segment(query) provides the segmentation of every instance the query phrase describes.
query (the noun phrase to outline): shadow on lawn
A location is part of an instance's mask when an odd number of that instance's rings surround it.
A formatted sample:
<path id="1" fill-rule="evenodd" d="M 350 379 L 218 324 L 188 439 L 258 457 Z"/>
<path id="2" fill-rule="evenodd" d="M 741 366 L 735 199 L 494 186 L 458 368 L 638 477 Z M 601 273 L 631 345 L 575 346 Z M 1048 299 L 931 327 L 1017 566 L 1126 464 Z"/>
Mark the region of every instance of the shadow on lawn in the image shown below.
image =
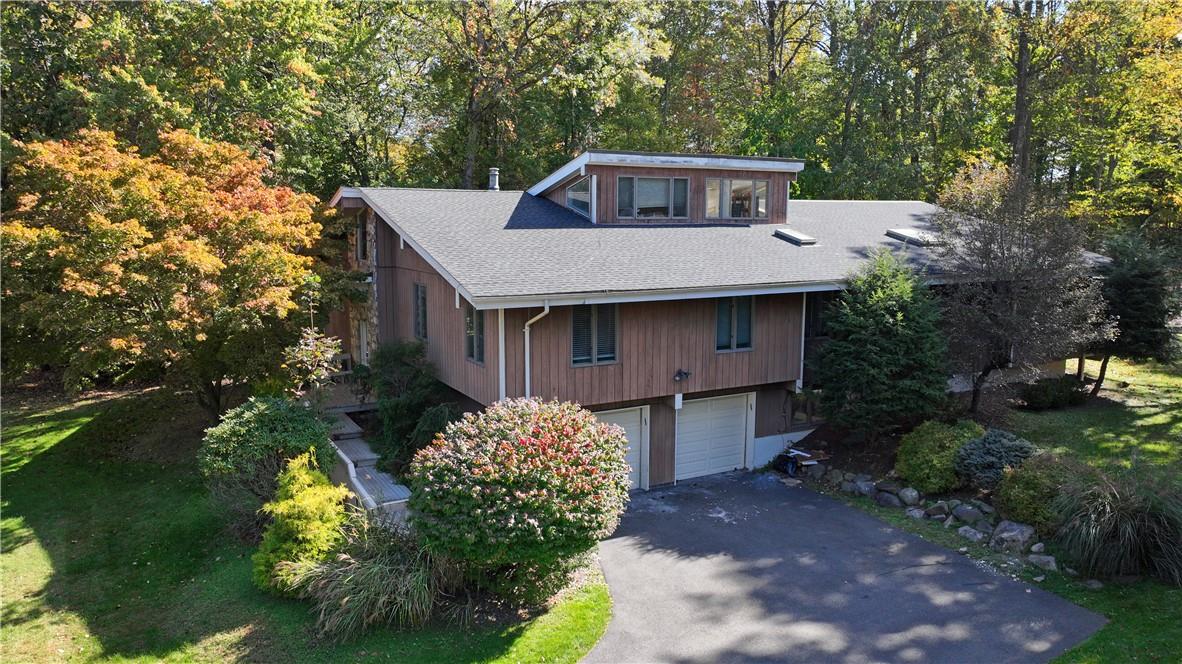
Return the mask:
<path id="1" fill-rule="evenodd" d="M 271 598 L 250 584 L 250 550 L 231 539 L 209 502 L 195 466 L 193 439 L 202 431 L 179 431 L 173 436 L 142 436 L 161 421 L 176 421 L 178 405 L 171 398 L 159 396 L 130 398 L 41 414 L 5 414 L 4 446 L 3 537 L 5 555 L 36 540 L 47 554 L 52 570 L 43 587 L 7 588 L 8 600 L 0 613 L 5 629 L 15 631 L 5 652 L 47 652 L 40 643 L 20 643 L 22 627 L 52 611 L 67 611 L 84 619 L 87 631 L 99 641 L 102 655 L 158 658 L 184 655 L 187 648 L 200 642 L 205 655 L 217 659 L 275 660 L 352 658 L 359 645 L 370 651 L 445 648 L 457 639 L 464 639 L 473 659 L 490 659 L 508 648 L 521 630 L 516 628 L 476 635 L 418 633 L 404 637 L 386 631 L 347 647 L 319 647 L 312 642 L 307 604 Z M 126 459 L 127 441 L 142 438 L 160 440 L 160 444 L 189 446 L 189 452 L 149 458 L 172 458 L 172 463 L 142 463 Z M 25 629 L 30 639 L 45 639 L 49 630 Z M 421 653 L 403 652 L 411 660 Z"/>

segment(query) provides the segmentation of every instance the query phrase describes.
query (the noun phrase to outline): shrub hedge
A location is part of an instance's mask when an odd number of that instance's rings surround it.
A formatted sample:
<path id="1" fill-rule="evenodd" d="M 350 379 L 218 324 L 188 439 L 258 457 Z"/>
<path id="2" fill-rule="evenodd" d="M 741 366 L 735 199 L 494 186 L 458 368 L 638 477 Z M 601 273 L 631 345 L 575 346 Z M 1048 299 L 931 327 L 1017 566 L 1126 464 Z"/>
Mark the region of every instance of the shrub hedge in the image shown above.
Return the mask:
<path id="1" fill-rule="evenodd" d="M 219 424 L 207 430 L 198 457 L 200 471 L 206 480 L 211 496 L 228 515 L 235 530 L 248 539 L 256 539 L 267 521 L 265 513 L 260 512 L 260 507 L 275 496 L 277 477 L 289 459 L 311 450 L 321 468 L 329 468 L 335 461 L 335 453 L 330 441 L 330 425 L 309 409 L 287 399 L 272 397 L 256 397 L 224 414 Z"/>
<path id="2" fill-rule="evenodd" d="M 896 472 L 910 484 L 924 493 L 944 493 L 960 486 L 960 478 L 957 474 L 954 465 L 957 452 L 965 443 L 984 434 L 984 429 L 973 421 L 962 420 L 952 424 L 935 421 L 926 422 L 901 438 L 895 466 Z"/>
<path id="3" fill-rule="evenodd" d="M 341 538 L 341 528 L 346 518 L 345 503 L 350 494 L 345 487 L 332 484 L 326 476 L 317 469 L 317 462 L 311 453 L 305 453 L 292 459 L 279 475 L 276 499 L 262 508 L 273 520 L 267 527 L 258 550 L 252 557 L 254 583 L 262 589 L 286 593 L 289 586 L 276 566 L 282 562 L 314 562 L 323 560 Z"/>
<path id="4" fill-rule="evenodd" d="M 1046 378 L 1040 379 L 1031 384 L 1024 385 L 1021 390 L 1021 397 L 1028 410 L 1047 410 L 1085 404 L 1087 398 L 1087 394 L 1082 383 L 1073 376 L 1064 375 L 1060 377 Z"/>
<path id="5" fill-rule="evenodd" d="M 593 548 L 599 540 L 614 531 L 628 498 L 629 468 L 625 458 L 626 441 L 622 428 L 597 422 L 593 415 L 575 404 L 521 399 L 500 402 L 449 425 L 444 433 L 415 456 L 408 477 L 413 491 L 410 503 L 411 522 L 431 551 L 466 564 L 475 582 L 513 600 L 532 601 L 555 574 L 561 575 L 573 558 Z"/>
<path id="6" fill-rule="evenodd" d="M 1038 450 L 1033 444 L 1007 431 L 991 428 L 980 437 L 966 443 L 956 452 L 955 469 L 961 477 L 974 486 L 985 489 L 994 489 L 1001 480 L 1005 469 L 1018 467 Z"/>
<path id="7" fill-rule="evenodd" d="M 994 505 L 1005 518 L 1034 526 L 1040 536 L 1047 538 L 1052 537 L 1061 523 L 1055 504 L 1060 494 L 1069 483 L 1083 482 L 1096 477 L 1094 471 L 1076 461 L 1051 453 L 1037 453 L 1015 468 L 1006 468 L 993 496 Z"/>

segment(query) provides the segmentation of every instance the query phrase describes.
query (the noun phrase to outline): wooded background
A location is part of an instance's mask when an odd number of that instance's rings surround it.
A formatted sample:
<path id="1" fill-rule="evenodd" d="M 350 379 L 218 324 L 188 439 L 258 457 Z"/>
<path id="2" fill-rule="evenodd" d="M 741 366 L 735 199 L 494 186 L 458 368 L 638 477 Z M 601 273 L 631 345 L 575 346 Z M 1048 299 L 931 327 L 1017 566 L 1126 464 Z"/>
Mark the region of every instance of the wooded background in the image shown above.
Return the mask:
<path id="1" fill-rule="evenodd" d="M 1035 183 L 1064 197 L 1071 215 L 1087 221 L 1096 237 L 1116 228 L 1141 227 L 1160 237 L 1176 237 L 1182 218 L 1182 2 L 1076 2 L 993 0 L 950 2 L 550 2 L 394 3 L 319 0 L 295 2 L 4 3 L 1 7 L 4 48 L 0 66 L 4 143 L 69 137 L 82 127 L 106 128 L 147 155 L 159 148 L 161 130 L 186 127 L 203 138 L 230 142 L 269 159 L 272 181 L 325 197 L 341 184 L 483 188 L 487 166 L 499 166 L 503 188 L 525 188 L 586 147 L 797 156 L 809 162 L 792 192 L 796 198 L 933 199 L 961 167 L 981 158 L 1010 164 Z"/>

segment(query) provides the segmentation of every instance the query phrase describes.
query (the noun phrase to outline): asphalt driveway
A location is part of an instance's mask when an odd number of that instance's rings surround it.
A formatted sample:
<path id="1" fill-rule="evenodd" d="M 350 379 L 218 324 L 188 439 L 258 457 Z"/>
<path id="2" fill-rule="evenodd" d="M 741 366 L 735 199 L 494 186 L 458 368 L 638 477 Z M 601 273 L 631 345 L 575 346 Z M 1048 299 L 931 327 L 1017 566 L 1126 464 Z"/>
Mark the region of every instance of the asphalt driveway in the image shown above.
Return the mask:
<path id="1" fill-rule="evenodd" d="M 959 664 L 1048 661 L 1089 636 L 1106 620 L 1055 595 L 991 571 L 958 554 L 898 530 L 862 512 L 802 487 L 786 487 L 772 474 L 735 473 L 636 495 L 616 535 L 601 545 L 600 559 L 614 602 L 614 615 L 605 635 L 584 662 L 943 662 Z"/>

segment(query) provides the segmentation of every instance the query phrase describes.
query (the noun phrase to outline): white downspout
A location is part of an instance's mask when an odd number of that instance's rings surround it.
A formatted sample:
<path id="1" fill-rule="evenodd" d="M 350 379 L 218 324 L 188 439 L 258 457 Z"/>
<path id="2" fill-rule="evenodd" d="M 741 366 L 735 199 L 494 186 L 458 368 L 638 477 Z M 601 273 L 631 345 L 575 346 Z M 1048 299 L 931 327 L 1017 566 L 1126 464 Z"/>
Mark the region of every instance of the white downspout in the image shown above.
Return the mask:
<path id="1" fill-rule="evenodd" d="M 505 325 L 504 308 L 498 309 L 498 378 L 499 400 L 504 400 L 506 397 L 506 368 L 505 364 L 506 360 Z"/>
<path id="2" fill-rule="evenodd" d="M 531 326 L 545 316 L 550 312 L 550 303 L 546 301 L 542 312 L 527 321 L 523 329 L 524 335 L 524 396 L 528 399 L 531 395 L 531 345 L 530 336 Z"/>

